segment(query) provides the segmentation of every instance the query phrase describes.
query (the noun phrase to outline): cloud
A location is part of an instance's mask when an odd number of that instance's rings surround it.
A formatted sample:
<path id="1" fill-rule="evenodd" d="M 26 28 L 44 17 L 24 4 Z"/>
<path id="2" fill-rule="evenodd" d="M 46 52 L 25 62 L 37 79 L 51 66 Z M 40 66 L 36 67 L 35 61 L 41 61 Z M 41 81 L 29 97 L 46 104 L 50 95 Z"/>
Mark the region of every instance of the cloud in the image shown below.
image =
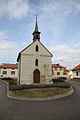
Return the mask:
<path id="1" fill-rule="evenodd" d="M 0 16 L 9 16 L 9 18 L 22 18 L 22 17 L 27 15 L 29 10 L 29 5 L 27 1 L 28 0 L 9 0 L 5 1 L 7 0 L 3 0 L 1 1 L 0 2 Z"/>
<path id="2" fill-rule="evenodd" d="M 74 55 L 80 54 L 80 50 L 75 49 L 75 47 L 72 48 L 68 45 L 64 44 L 62 45 L 58 45 L 52 48 L 51 47 L 51 51 L 61 54 L 63 54 L 67 55 L 65 54 L 69 55 L 73 55 L 76 54 Z M 73 48 L 74 48 L 74 49 L 73 50 Z"/>
<path id="3" fill-rule="evenodd" d="M 18 48 L 16 47 L 18 47 L 16 43 L 8 41 L 3 41 L 1 42 L 0 43 L 0 57 L 2 57 L 12 55 L 16 53 Z M 14 50 L 13 51 L 13 49 L 14 49 Z"/>
<path id="4" fill-rule="evenodd" d="M 68 21 L 70 18 L 70 16 L 72 16 L 76 14 L 78 12 L 80 12 L 80 0 L 45 0 L 47 1 L 40 0 L 41 1 L 39 6 L 38 4 L 38 9 L 39 10 L 35 9 L 35 13 L 40 16 L 40 20 L 42 25 L 41 24 L 42 28 L 42 32 L 46 34 L 45 36 L 46 36 L 46 38 L 50 38 L 51 42 L 56 41 L 63 39 L 64 38 L 61 38 L 65 32 L 66 30 L 64 29 L 68 26 L 66 26 Z M 43 39 L 42 37 L 43 41 L 45 38 L 45 37 Z M 69 22 L 68 25 L 69 27 Z"/>
<path id="5" fill-rule="evenodd" d="M 73 13 L 80 11 L 80 0 L 56 0 L 58 1 L 54 0 L 51 1 L 47 0 L 49 1 L 44 4 L 43 5 L 42 9 L 43 11 L 48 13 L 51 14 L 51 13 L 54 14 L 59 13 L 60 15 L 60 13 L 64 14 L 68 14 Z"/>
<path id="6" fill-rule="evenodd" d="M 7 33 L 7 31 L 5 30 L 1 31 L 0 32 L 0 40 L 7 39 L 8 38 Z"/>
<path id="7" fill-rule="evenodd" d="M 80 42 L 75 45 L 76 48 L 80 48 Z"/>
<path id="8" fill-rule="evenodd" d="M 8 32 L 5 30 L 1 31 L 0 32 L 0 58 L 4 58 L 9 56 L 9 57 L 14 55 L 17 54 L 19 48 L 17 44 L 18 43 L 13 42 L 8 40 Z"/>
<path id="9" fill-rule="evenodd" d="M 51 49 L 51 50 L 54 54 L 54 56 L 52 60 L 53 63 L 60 63 L 60 64 L 65 66 L 69 68 L 70 69 L 74 67 L 78 64 L 80 64 L 80 49 L 76 49 L 75 45 L 74 44 L 73 48 L 68 45 L 64 44 L 62 45 L 58 45 L 52 48 Z"/>

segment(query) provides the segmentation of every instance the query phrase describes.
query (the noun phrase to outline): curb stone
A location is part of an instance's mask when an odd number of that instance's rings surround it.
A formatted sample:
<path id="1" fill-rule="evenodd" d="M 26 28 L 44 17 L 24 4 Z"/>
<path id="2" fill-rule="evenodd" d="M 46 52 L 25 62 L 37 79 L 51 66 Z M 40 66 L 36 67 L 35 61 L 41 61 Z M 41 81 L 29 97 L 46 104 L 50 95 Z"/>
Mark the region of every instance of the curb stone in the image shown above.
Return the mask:
<path id="1" fill-rule="evenodd" d="M 70 95 L 74 92 L 73 87 L 71 85 L 70 88 L 69 92 L 67 92 L 63 94 L 58 95 L 46 98 L 33 98 L 21 97 L 17 97 L 11 96 L 11 92 L 9 90 L 9 85 L 6 81 L 2 81 L 6 84 L 7 84 L 7 97 L 14 99 L 21 100 L 35 101 L 41 101 L 54 100 L 58 99 L 69 96 Z"/>

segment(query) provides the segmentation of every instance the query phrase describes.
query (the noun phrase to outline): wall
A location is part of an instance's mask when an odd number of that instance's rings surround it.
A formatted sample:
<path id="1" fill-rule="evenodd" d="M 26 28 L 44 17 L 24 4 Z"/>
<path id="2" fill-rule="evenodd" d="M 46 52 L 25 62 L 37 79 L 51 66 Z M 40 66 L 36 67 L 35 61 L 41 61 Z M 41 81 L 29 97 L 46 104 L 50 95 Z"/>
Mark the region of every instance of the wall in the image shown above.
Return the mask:
<path id="1" fill-rule="evenodd" d="M 33 78 L 33 73 L 35 69 L 38 69 L 40 72 L 40 82 L 41 84 L 48 83 L 53 83 L 51 82 L 52 78 L 52 74 L 51 61 L 51 54 L 41 45 L 39 41 L 35 41 L 31 46 L 23 51 L 21 55 L 21 66 L 20 79 L 20 83 L 23 84 L 32 84 L 34 83 Z M 36 52 L 35 50 L 35 46 L 38 45 L 39 47 L 39 52 Z M 35 66 L 35 60 L 38 59 L 38 66 Z"/>
<path id="2" fill-rule="evenodd" d="M 70 76 L 69 77 L 69 72 L 67 71 L 64 71 L 64 68 L 57 68 L 56 71 L 54 67 L 53 69 L 53 73 L 54 73 L 52 76 L 53 79 L 60 77 L 64 77 L 69 78 Z M 57 75 L 58 71 L 60 74 L 61 75 Z M 62 74 L 65 72 L 66 74 L 67 75 Z"/>
<path id="3" fill-rule="evenodd" d="M 5 68 L 0 68 L 0 78 L 10 77 L 11 78 L 17 78 L 17 69 L 8 68 L 4 69 Z M 15 75 L 11 75 L 11 71 L 15 71 Z M 7 74 L 3 74 L 3 71 L 7 71 Z"/>
<path id="4" fill-rule="evenodd" d="M 80 78 L 80 70 L 75 70 L 77 71 L 72 71 L 73 73 L 73 78 Z M 78 77 L 76 73 L 76 72 L 78 72 Z"/>

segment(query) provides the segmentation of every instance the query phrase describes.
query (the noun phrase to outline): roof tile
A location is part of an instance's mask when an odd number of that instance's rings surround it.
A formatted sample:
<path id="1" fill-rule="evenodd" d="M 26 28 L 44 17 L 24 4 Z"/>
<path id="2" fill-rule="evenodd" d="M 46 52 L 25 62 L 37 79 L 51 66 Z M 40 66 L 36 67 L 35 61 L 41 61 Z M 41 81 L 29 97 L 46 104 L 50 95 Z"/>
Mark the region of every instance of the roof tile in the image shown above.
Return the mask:
<path id="1" fill-rule="evenodd" d="M 18 69 L 18 64 L 2 64 L 1 66 L 0 64 L 0 68 L 13 68 Z"/>
<path id="2" fill-rule="evenodd" d="M 73 67 L 72 71 L 79 70 L 80 70 L 80 64 L 78 65 L 74 68 Z"/>

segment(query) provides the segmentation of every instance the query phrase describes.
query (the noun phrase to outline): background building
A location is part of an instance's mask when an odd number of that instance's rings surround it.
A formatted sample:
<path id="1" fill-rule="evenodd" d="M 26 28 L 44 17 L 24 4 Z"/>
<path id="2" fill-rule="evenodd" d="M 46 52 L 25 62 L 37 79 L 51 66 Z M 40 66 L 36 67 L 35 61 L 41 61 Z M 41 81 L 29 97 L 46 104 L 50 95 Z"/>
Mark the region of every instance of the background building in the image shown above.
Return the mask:
<path id="1" fill-rule="evenodd" d="M 3 64 L 1 65 L 0 66 L 0 78 L 10 78 L 17 79 L 17 76 L 18 64 Z"/>
<path id="2" fill-rule="evenodd" d="M 80 78 L 80 64 L 78 65 L 74 68 L 72 70 L 73 74 L 73 78 Z"/>
<path id="3" fill-rule="evenodd" d="M 67 67 L 64 67 L 58 64 L 52 64 L 52 77 L 53 79 L 61 77 L 64 77 L 70 79 L 70 77 L 69 72 L 71 72 L 67 69 L 65 68 Z"/>

